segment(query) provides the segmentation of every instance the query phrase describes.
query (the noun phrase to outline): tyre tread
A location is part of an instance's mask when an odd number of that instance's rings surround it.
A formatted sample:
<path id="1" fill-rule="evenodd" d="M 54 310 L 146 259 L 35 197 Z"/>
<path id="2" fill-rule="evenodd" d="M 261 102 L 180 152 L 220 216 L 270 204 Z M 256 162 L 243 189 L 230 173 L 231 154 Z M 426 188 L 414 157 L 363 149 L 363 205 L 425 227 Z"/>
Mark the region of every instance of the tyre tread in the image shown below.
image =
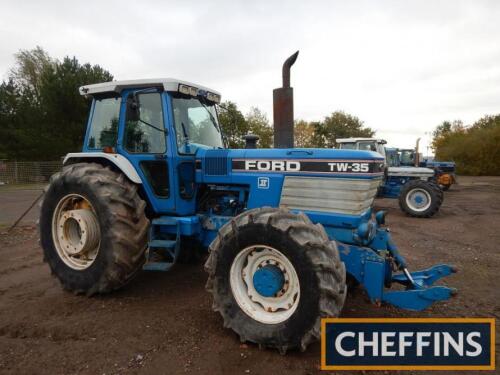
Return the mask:
<path id="1" fill-rule="evenodd" d="M 324 229 L 321 225 L 314 225 L 305 214 L 294 214 L 287 210 L 268 207 L 264 207 L 251 210 L 243 213 L 221 228 L 218 238 L 209 246 L 210 254 L 205 264 L 205 269 L 209 275 L 206 288 L 213 296 L 213 310 L 221 314 L 224 322 L 224 327 L 232 328 L 240 337 L 241 341 L 247 341 L 247 337 L 243 336 L 237 324 L 236 325 L 224 305 L 229 303 L 219 296 L 215 287 L 217 258 L 224 242 L 229 241 L 231 236 L 238 236 L 239 227 L 250 223 L 260 223 L 287 234 L 298 244 L 303 248 L 313 267 L 318 283 L 320 294 L 318 310 L 319 314 L 314 325 L 302 335 L 299 346 L 301 350 L 305 350 L 309 344 L 319 339 L 320 333 L 320 322 L 322 317 L 332 317 L 339 316 L 345 299 L 346 289 L 346 276 L 345 267 L 340 258 L 336 243 L 330 240 Z M 256 343 L 263 346 L 276 348 L 280 353 L 284 353 L 293 346 L 289 343 L 283 342 L 278 338 L 274 342 Z"/>
<path id="2" fill-rule="evenodd" d="M 62 171 L 55 173 L 50 179 L 50 184 L 44 188 L 45 195 L 39 204 L 41 208 L 50 190 L 50 186 L 54 184 L 64 184 L 69 182 L 91 186 L 96 195 L 102 199 L 112 214 L 105 219 L 109 226 L 108 231 L 104 235 L 110 237 L 113 248 L 112 261 L 108 263 L 98 281 L 87 289 L 79 287 L 73 282 L 59 275 L 55 275 L 60 281 L 64 289 L 77 294 L 85 294 L 89 296 L 99 293 L 108 293 L 121 287 L 131 280 L 142 267 L 145 260 L 149 222 L 145 214 L 146 203 L 140 198 L 137 192 L 137 187 L 120 173 L 114 171 L 97 163 L 78 163 L 63 167 Z M 44 259 L 53 268 L 46 253 Z"/>

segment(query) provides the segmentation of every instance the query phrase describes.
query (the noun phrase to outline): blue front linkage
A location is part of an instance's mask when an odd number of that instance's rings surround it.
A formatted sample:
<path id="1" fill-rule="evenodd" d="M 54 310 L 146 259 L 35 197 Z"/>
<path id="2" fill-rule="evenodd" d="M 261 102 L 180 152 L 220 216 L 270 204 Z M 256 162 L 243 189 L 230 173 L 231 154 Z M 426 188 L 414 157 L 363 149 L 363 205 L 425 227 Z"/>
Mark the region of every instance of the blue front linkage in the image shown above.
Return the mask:
<path id="1" fill-rule="evenodd" d="M 372 226 L 377 226 L 374 230 L 374 235 L 368 247 L 337 242 L 342 261 L 344 262 L 348 271 L 359 283 L 363 285 L 368 295 L 373 303 L 387 302 L 400 308 L 419 311 L 425 309 L 434 302 L 447 300 L 456 293 L 456 289 L 443 286 L 432 286 L 437 280 L 456 272 L 455 268 L 449 265 L 437 265 L 427 269 L 419 271 L 409 272 L 404 257 L 400 254 L 387 229 L 378 227 L 374 222 Z M 392 291 L 388 289 L 394 282 L 406 286 L 405 290 Z M 398 273 L 392 273 L 395 268 Z"/>
<path id="2" fill-rule="evenodd" d="M 360 217 L 348 215 L 322 213 L 316 212 L 306 212 L 312 221 L 323 225 L 329 237 L 337 243 L 341 259 L 345 264 L 348 273 L 363 285 L 372 302 L 378 304 L 382 302 L 386 302 L 401 308 L 420 311 L 426 308 L 434 302 L 446 300 L 456 293 L 456 289 L 443 286 L 432 286 L 436 281 L 455 272 L 455 268 L 448 265 L 438 265 L 422 271 L 409 272 L 404 258 L 391 238 L 389 230 L 383 227 L 385 223 L 385 212 L 381 211 L 374 214 L 370 208 Z M 392 291 L 388 289 L 394 283 L 403 285 L 407 289 Z"/>

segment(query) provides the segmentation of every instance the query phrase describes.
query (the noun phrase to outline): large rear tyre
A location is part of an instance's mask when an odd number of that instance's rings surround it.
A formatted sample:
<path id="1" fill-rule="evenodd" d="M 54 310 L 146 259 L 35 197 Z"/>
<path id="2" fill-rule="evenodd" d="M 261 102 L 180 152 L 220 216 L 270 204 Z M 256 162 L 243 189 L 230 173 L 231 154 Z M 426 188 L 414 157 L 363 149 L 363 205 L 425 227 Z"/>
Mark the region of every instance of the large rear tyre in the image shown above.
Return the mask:
<path id="1" fill-rule="evenodd" d="M 399 206 L 404 212 L 413 217 L 426 218 L 431 217 L 438 212 L 443 200 L 444 195 L 438 185 L 432 182 L 421 180 L 411 180 L 402 187 L 399 199 Z"/>
<path id="2" fill-rule="evenodd" d="M 340 259 L 335 242 L 331 241 L 321 225 L 314 225 L 304 213 L 298 215 L 282 209 L 262 208 L 248 211 L 236 217 L 222 227 L 217 237 L 210 246 L 210 255 L 204 267 L 209 274 L 207 289 L 213 294 L 213 309 L 222 315 L 225 327 L 233 329 L 239 336 L 242 342 L 248 341 L 256 343 L 260 346 L 277 348 L 282 354 L 292 347 L 305 350 L 308 344 L 320 338 L 320 318 L 325 317 L 335 317 L 339 315 L 344 303 L 346 294 L 346 275 L 344 263 Z"/>
<path id="3" fill-rule="evenodd" d="M 60 172 L 52 176 L 50 184 L 46 189 L 41 205 L 40 222 L 40 238 L 45 260 L 49 265 L 53 273 L 60 281 L 64 289 L 77 293 L 92 295 L 96 293 L 105 293 L 120 288 L 134 276 L 144 263 L 149 222 L 144 213 L 145 203 L 137 194 L 137 187 L 129 181 L 121 174 L 95 163 L 78 163 L 66 167 Z"/>

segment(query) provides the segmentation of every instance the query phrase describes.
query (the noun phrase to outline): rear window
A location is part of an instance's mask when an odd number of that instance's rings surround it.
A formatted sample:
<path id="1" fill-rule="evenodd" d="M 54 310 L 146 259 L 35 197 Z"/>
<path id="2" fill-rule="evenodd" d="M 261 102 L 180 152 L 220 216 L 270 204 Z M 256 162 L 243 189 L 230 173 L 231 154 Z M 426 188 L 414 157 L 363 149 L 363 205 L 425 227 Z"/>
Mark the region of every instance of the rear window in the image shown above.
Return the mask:
<path id="1" fill-rule="evenodd" d="M 339 149 L 356 149 L 356 143 L 342 143 L 340 144 L 339 145 Z"/>
<path id="2" fill-rule="evenodd" d="M 375 143 L 371 141 L 369 142 L 359 142 L 358 150 L 374 151 L 377 152 L 377 148 Z"/>
<path id="3" fill-rule="evenodd" d="M 88 141 L 88 148 L 101 149 L 107 146 L 115 147 L 117 142 L 119 114 L 121 101 L 121 97 L 113 97 L 111 98 L 95 99 L 94 106 L 94 110 L 92 116 Z"/>

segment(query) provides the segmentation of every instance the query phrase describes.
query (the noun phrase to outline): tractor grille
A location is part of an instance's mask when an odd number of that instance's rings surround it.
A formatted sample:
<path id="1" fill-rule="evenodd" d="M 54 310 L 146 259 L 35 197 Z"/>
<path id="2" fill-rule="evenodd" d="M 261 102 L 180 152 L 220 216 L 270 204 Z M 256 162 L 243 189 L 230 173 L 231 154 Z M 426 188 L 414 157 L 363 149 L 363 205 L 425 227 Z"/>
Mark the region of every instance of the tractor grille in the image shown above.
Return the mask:
<path id="1" fill-rule="evenodd" d="M 228 164 L 228 160 L 227 156 L 228 152 L 227 150 L 211 150 L 206 152 L 206 156 L 204 160 L 204 174 L 214 176 L 222 176 L 228 174 L 228 170 L 227 166 Z"/>
<path id="2" fill-rule="evenodd" d="M 335 212 L 344 214 L 359 215 L 366 211 L 371 205 L 377 193 L 377 189 L 381 182 L 381 179 L 354 179 L 340 178 L 302 177 L 286 176 L 281 194 L 280 207 L 305 211 Z"/>

